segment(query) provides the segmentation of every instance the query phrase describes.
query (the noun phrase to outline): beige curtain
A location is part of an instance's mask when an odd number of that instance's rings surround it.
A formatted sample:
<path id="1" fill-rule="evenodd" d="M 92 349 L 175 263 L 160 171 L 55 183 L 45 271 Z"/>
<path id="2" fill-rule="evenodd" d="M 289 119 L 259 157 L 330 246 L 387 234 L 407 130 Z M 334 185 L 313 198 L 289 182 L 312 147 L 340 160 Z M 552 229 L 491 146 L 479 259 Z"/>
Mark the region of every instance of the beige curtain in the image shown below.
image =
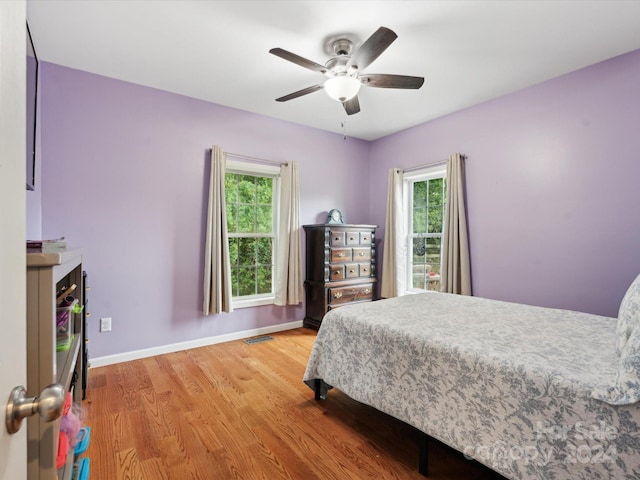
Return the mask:
<path id="1" fill-rule="evenodd" d="M 458 152 L 450 156 L 447 162 L 447 194 L 441 272 L 441 292 L 453 293 L 465 295 L 471 295 L 470 259 L 465 207 L 464 168 L 463 158 Z"/>
<path id="2" fill-rule="evenodd" d="M 405 223 L 403 216 L 403 171 L 396 168 L 389 170 L 388 181 L 387 203 L 381 283 L 381 297 L 386 298 L 396 297 L 404 293 L 406 286 L 406 264 Z"/>
<path id="3" fill-rule="evenodd" d="M 299 178 L 297 161 L 289 161 L 287 165 L 282 165 L 280 175 L 281 184 L 280 193 L 280 214 L 278 236 L 278 246 L 276 254 L 276 267 L 275 304 L 279 306 L 300 304 L 303 300 L 303 288 L 301 242 L 301 230 L 299 216 L 300 211 L 299 202 Z"/>
<path id="4" fill-rule="evenodd" d="M 206 316 L 212 313 L 218 314 L 222 312 L 232 312 L 231 274 L 229 256 L 224 186 L 226 162 L 226 153 L 218 146 L 213 146 L 211 153 L 211 166 L 205 251 L 204 278 L 204 300 L 203 311 Z"/>

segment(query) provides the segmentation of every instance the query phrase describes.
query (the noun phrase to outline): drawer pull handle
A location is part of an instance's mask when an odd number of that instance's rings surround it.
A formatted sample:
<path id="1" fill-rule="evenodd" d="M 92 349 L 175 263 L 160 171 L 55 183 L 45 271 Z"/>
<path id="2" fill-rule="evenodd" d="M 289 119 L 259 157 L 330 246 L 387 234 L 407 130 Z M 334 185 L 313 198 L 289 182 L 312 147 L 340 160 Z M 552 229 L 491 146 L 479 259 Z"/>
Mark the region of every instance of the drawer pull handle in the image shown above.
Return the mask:
<path id="1" fill-rule="evenodd" d="M 352 274 L 356 272 L 352 269 L 350 269 L 349 272 L 350 273 Z"/>
<path id="2" fill-rule="evenodd" d="M 365 273 L 369 270 L 365 267 L 362 269 L 363 273 Z"/>
<path id="3" fill-rule="evenodd" d="M 345 257 L 345 253 L 343 252 L 339 252 L 337 255 L 337 257 Z"/>
<path id="4" fill-rule="evenodd" d="M 364 288 L 364 293 L 367 294 L 368 294 L 372 291 L 368 288 L 366 288 L 365 290 Z"/>
<path id="5" fill-rule="evenodd" d="M 354 240 L 354 237 L 350 237 L 349 240 L 352 241 Z"/>
<path id="6" fill-rule="evenodd" d="M 333 295 L 334 298 L 337 299 L 338 299 L 342 297 L 342 292 L 335 292 Z"/>
<path id="7" fill-rule="evenodd" d="M 363 256 L 366 254 L 363 252 L 359 252 L 359 256 Z"/>

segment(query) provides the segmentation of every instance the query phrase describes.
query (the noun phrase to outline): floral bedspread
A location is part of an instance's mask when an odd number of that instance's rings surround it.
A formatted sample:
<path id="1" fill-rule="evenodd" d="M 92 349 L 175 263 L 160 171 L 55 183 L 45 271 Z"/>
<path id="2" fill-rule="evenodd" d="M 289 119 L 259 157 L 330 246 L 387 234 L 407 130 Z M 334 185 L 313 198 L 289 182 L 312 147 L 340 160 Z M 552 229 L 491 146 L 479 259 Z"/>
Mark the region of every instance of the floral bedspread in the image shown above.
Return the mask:
<path id="1" fill-rule="evenodd" d="M 613 406 L 590 397 L 593 386 L 610 384 L 615 378 L 619 357 L 615 349 L 616 319 L 583 313 L 438 293 L 426 293 L 344 307 L 331 311 L 324 318 L 311 353 L 303 380 L 313 388 L 313 380 L 318 379 L 339 389 L 352 398 L 393 416 L 438 439 L 511 479 L 640 479 L 640 404 Z"/>

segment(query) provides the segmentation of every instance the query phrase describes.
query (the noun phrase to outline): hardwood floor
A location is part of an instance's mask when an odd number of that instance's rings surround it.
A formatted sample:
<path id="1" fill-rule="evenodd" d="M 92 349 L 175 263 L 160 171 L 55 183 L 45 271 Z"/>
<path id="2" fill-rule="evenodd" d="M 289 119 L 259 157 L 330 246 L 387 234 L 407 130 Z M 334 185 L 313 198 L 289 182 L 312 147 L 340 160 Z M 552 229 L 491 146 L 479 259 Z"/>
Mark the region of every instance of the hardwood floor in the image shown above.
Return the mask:
<path id="1" fill-rule="evenodd" d="M 315 402 L 313 392 L 301 381 L 316 331 L 301 328 L 271 335 L 274 340 L 248 345 L 241 340 L 103 367 L 90 369 L 88 397 L 83 403 L 86 424 L 92 428 L 89 452 L 92 480 L 275 479 L 295 480 L 424 479 L 417 471 L 417 434 L 412 428 L 371 408 L 354 401 L 336 389 L 330 391 L 327 400 Z M 435 441 L 430 441 L 430 480 L 493 480 L 501 477 Z"/>

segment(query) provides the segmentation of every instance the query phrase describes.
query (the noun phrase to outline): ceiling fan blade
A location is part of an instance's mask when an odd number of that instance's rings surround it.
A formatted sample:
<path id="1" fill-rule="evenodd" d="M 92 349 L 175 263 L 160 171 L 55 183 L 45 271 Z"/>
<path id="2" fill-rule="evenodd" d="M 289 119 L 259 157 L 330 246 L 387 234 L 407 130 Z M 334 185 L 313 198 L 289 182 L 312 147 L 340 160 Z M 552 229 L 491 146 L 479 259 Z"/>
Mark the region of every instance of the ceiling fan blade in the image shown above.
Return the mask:
<path id="1" fill-rule="evenodd" d="M 371 87 L 384 88 L 413 89 L 418 89 L 424 84 L 424 78 L 420 77 L 388 74 L 369 74 L 358 77 L 363 85 Z"/>
<path id="2" fill-rule="evenodd" d="M 317 84 L 319 85 L 312 86 L 292 93 L 276 99 L 279 102 L 283 102 L 300 97 L 301 96 L 309 94 L 324 88 L 324 84 Z"/>
<path id="3" fill-rule="evenodd" d="M 324 74 L 329 70 L 324 66 L 295 54 L 280 48 L 274 48 L 269 51 L 270 53 L 291 62 L 308 69 L 314 71 Z"/>
<path id="4" fill-rule="evenodd" d="M 380 27 L 377 31 L 372 34 L 360 47 L 351 58 L 348 64 L 348 67 L 354 67 L 361 71 L 371 64 L 381 54 L 385 51 L 388 47 L 398 36 L 391 30 L 385 27 Z"/>
<path id="5" fill-rule="evenodd" d="M 359 101 L 357 95 L 348 100 L 342 103 L 344 108 L 347 114 L 350 115 L 360 112 L 360 108 Z"/>

